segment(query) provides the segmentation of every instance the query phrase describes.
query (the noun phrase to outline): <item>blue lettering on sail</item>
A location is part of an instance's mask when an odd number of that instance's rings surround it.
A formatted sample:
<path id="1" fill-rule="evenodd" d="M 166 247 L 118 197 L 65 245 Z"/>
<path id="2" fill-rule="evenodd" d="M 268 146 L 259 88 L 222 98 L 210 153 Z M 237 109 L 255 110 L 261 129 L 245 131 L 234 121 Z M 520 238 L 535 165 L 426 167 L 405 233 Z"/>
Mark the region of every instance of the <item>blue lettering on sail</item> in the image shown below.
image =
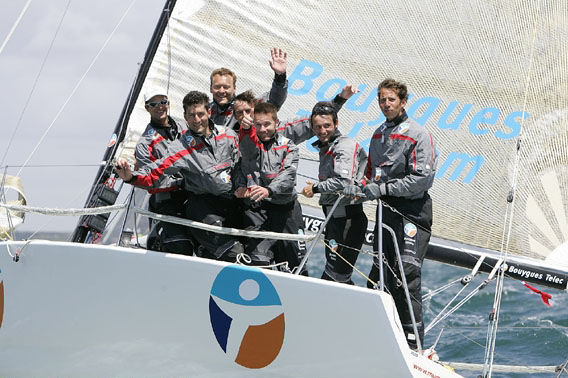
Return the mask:
<path id="1" fill-rule="evenodd" d="M 309 93 L 313 87 L 313 80 L 320 76 L 323 71 L 323 66 L 315 62 L 303 59 L 296 67 L 288 79 L 289 83 L 288 93 L 294 95 L 300 96 Z M 294 88 L 294 85 L 296 82 L 303 83 L 300 88 Z M 305 73 L 306 70 L 309 73 Z"/>
<path id="2" fill-rule="evenodd" d="M 449 179 L 451 181 L 457 180 L 466 170 L 468 168 L 467 174 L 463 180 L 464 183 L 471 183 L 473 179 L 485 161 L 484 157 L 479 155 L 471 156 L 465 153 L 453 152 L 448 155 L 448 156 L 437 172 L 435 178 L 443 177 L 451 167 L 455 167 Z"/>
<path id="3" fill-rule="evenodd" d="M 475 104 L 462 104 L 458 101 L 449 99 L 443 99 L 433 96 L 417 96 L 409 93 L 407 103 L 407 114 L 421 125 L 436 125 L 440 130 L 451 131 L 461 130 L 476 136 L 481 135 L 491 136 L 503 140 L 508 140 L 516 137 L 520 134 L 523 121 L 530 117 L 529 113 L 515 110 L 508 113 L 496 107 L 475 108 Z M 320 85 L 317 81 L 321 83 L 325 67 L 314 61 L 302 59 L 289 77 L 289 94 L 297 96 L 304 96 L 311 93 L 315 95 L 316 101 L 331 101 L 335 95 L 339 93 L 347 81 L 339 77 L 334 77 L 327 80 Z M 485 157 L 481 155 L 472 155 L 457 151 L 448 153 L 446 160 L 440 161 L 436 177 L 455 181 L 461 178 L 464 184 L 471 183 L 485 162 Z M 354 112 L 364 113 L 366 117 L 372 103 L 377 99 L 377 87 L 362 83 L 357 86 L 358 91 L 344 104 L 344 109 Z M 364 129 L 375 128 L 386 120 L 380 112 L 377 117 L 371 120 L 363 119 L 358 120 L 348 129 L 347 136 L 354 138 Z M 359 142 L 362 147 L 368 151 L 371 138 L 366 138 Z M 304 145 L 311 152 L 317 152 L 310 144 L 315 140 L 315 136 Z M 299 109 L 297 115 L 306 116 L 310 114 L 307 110 Z"/>

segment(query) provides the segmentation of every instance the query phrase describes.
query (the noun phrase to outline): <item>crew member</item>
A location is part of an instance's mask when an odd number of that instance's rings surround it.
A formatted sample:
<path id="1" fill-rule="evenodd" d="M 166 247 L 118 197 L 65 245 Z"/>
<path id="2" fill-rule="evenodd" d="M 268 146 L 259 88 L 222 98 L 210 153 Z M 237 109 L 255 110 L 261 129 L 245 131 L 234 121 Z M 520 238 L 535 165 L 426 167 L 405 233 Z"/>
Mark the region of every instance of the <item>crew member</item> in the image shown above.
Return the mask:
<path id="1" fill-rule="evenodd" d="M 342 191 L 345 186 L 362 182 L 365 174 L 367 159 L 367 155 L 360 145 L 347 136 L 342 135 L 338 128 L 338 122 L 337 111 L 331 102 L 318 102 L 314 107 L 311 114 L 311 122 L 312 128 L 318 139 L 312 146 L 319 150 L 319 183 L 308 182 L 301 193 L 311 199 L 315 193 L 321 193 L 319 202 L 327 218 L 332 207 L 339 197 L 338 193 Z M 338 282 L 353 284 L 351 277 L 359 252 L 363 244 L 368 221 L 363 209 L 361 201 L 348 197 L 344 197 L 334 211 L 325 228 L 326 252 L 326 266 L 321 278 Z"/>
<path id="2" fill-rule="evenodd" d="M 296 234 L 303 233 L 302 211 L 295 192 L 296 174 L 299 158 L 297 146 L 291 140 L 276 132 L 276 128 L 279 123 L 275 106 L 269 103 L 259 103 L 254 110 L 254 128 L 244 124 L 240 129 L 239 136 L 242 159 L 236 180 L 237 188 L 235 192 L 236 197 L 245 199 L 245 225 L 248 229 Z M 305 242 L 250 238 L 244 252 L 249 255 L 254 265 L 268 265 L 272 262 L 288 261 L 288 268 L 292 269 L 298 266 L 305 253 Z"/>
<path id="3" fill-rule="evenodd" d="M 210 89 L 213 99 L 210 104 L 211 114 L 211 118 L 216 125 L 223 125 L 238 130 L 239 125 L 233 114 L 234 97 L 236 92 L 236 85 L 237 77 L 234 72 L 226 68 L 219 68 L 211 72 L 210 79 Z M 275 74 L 270 92 L 266 93 L 257 100 L 260 102 L 271 102 L 278 110 L 286 100 L 288 83 L 286 78 L 287 54 L 280 49 L 271 48 L 271 59 L 269 62 L 271 68 Z"/>
<path id="4" fill-rule="evenodd" d="M 150 115 L 150 122 L 141 136 L 136 146 L 135 153 L 137 167 L 152 167 L 155 161 L 169 155 L 172 143 L 180 137 L 186 130 L 184 123 L 179 123 L 169 116 L 169 100 L 166 91 L 158 88 L 149 90 L 144 96 L 146 110 Z M 147 241 L 147 248 L 152 250 L 192 255 L 194 247 L 194 243 L 187 227 L 162 221 L 153 221 Z M 185 201 L 187 196 L 181 189 L 181 175 L 173 175 L 172 180 L 172 185 L 168 188 L 157 189 L 149 187 L 148 192 L 152 194 L 149 199 L 149 210 L 156 213 L 180 217 L 184 216 Z M 127 160 L 120 160 L 115 167 L 119 176 L 124 180 L 126 170 L 121 168 L 129 166 Z"/>
<path id="5" fill-rule="evenodd" d="M 417 325 L 419 335 L 415 335 L 401 280 L 395 252 L 394 243 L 389 232 L 383 232 L 383 251 L 391 269 L 384 269 L 386 287 L 393 296 L 408 343 L 412 348 L 416 348 L 418 336 L 423 346 L 423 327 L 421 285 L 421 268 L 427 249 L 431 233 L 432 219 L 432 201 L 428 193 L 435 177 L 437 156 L 432 136 L 426 129 L 409 118 L 404 108 L 407 102 L 408 94 L 406 85 L 392 79 L 387 79 L 379 84 L 378 102 L 386 120 L 373 134 L 370 145 L 366 176 L 369 180 L 363 188 L 363 192 L 367 200 L 380 199 L 384 204 L 382 222 L 394 230 L 412 303 L 412 309 Z M 374 281 L 378 281 L 380 261 L 375 257 L 369 277 Z M 355 196 L 358 188 L 351 186 L 343 192 Z M 378 251 L 378 224 L 375 229 L 374 249 Z"/>
<path id="6" fill-rule="evenodd" d="M 214 125 L 209 116 L 209 97 L 204 93 L 192 90 L 183 98 L 184 117 L 187 123 L 189 130 L 183 134 L 169 156 L 155 162 L 153 169 L 143 169 L 137 172 L 129 172 L 131 176 L 130 181 L 137 185 L 156 188 L 168 187 L 172 185 L 170 177 L 172 173 L 182 174 L 184 189 L 188 194 L 186 218 L 203 223 L 226 227 L 237 227 L 238 216 L 233 193 L 232 179 L 234 170 L 240 157 L 237 134 L 231 129 L 223 126 Z M 242 244 L 232 236 L 191 228 L 191 234 L 200 243 L 196 255 L 228 261 L 235 261 L 237 255 L 243 252 Z"/>

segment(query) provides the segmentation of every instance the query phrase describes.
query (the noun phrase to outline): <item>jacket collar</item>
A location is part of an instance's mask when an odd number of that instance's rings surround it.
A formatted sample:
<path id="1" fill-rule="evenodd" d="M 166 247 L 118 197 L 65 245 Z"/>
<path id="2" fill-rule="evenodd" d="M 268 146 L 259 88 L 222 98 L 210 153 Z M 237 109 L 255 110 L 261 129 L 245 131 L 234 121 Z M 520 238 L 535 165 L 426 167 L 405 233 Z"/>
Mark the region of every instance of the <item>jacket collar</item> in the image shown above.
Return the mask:
<path id="1" fill-rule="evenodd" d="M 327 142 L 323 143 L 320 142 L 319 139 L 312 143 L 312 146 L 318 149 L 318 150 L 326 147 L 334 143 L 338 137 L 342 135 L 338 127 L 335 131 L 334 133 Z"/>

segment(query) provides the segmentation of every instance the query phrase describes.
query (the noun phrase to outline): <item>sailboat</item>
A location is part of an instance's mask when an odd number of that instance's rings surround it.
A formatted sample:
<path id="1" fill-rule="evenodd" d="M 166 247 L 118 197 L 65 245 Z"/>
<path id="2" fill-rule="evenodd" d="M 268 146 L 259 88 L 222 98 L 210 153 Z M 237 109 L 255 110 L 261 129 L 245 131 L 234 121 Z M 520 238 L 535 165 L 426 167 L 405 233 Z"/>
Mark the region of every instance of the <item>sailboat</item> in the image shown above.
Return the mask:
<path id="1" fill-rule="evenodd" d="M 10 376 L 68 375 L 75 376 L 142 375 L 146 376 L 317 377 L 459 377 L 458 373 L 423 351 L 409 350 L 390 294 L 276 271 L 133 248 L 149 217 L 159 217 L 144 210 L 140 198 L 144 194 L 114 180 L 113 163 L 119 158 L 131 159 L 135 145 L 148 120 L 142 99 L 145 89 L 158 86 L 168 89 L 172 115 L 182 118 L 181 100 L 188 90 L 208 88 L 209 72 L 224 64 L 238 73 L 238 88 L 265 89 L 272 78 L 265 56 L 270 47 L 278 46 L 289 52 L 288 97 L 279 115 L 282 120 L 307 113 L 316 101 L 332 99 L 346 83 L 356 83 L 360 92 L 347 102 L 340 114 L 340 130 L 364 146 L 383 119 L 376 105 L 376 84 L 386 77 L 402 78 L 412 91 L 406 112 L 436 137 L 440 164 L 433 189 L 434 227 L 428 258 L 471 269 L 471 276 L 488 273 L 487 284 L 495 282 L 499 293 L 504 277 L 566 291 L 568 279 L 568 132 L 568 73 L 567 66 L 568 3 L 560 0 L 538 1 L 457 0 L 451 4 L 437 0 L 410 3 L 397 0 L 346 2 L 288 1 L 284 3 L 168 0 L 103 158 L 106 164 L 98 171 L 83 211 L 69 212 L 82 215 L 70 242 L 36 241 L 0 241 L 0 286 L 0 374 Z M 482 363 L 484 376 L 491 376 L 496 331 L 500 310 L 497 294 L 494 314 L 488 324 L 487 356 Z M 31 210 L 19 196 L 17 204 L 2 204 L 9 227 L 20 221 L 23 212 Z M 302 146 L 302 173 L 309 176 L 317 157 L 309 142 Z M 313 210 L 305 214 L 308 243 L 324 222 Z M 374 204 L 367 204 L 367 212 L 372 215 Z M 306 201 L 305 208 L 318 206 Z"/>

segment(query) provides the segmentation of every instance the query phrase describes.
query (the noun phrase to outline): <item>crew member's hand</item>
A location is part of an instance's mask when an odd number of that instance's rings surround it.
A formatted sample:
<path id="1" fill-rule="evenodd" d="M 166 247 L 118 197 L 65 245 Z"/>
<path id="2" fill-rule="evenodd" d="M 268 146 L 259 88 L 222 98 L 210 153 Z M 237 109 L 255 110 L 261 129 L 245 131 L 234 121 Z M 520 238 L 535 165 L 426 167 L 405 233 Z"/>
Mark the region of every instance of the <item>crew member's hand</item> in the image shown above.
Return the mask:
<path id="1" fill-rule="evenodd" d="M 345 99 L 349 99 L 353 95 L 356 93 L 361 92 L 357 89 L 354 89 L 352 85 L 349 84 L 344 87 L 339 95 L 341 97 Z"/>
<path id="2" fill-rule="evenodd" d="M 123 181 L 128 182 L 132 180 L 133 176 L 131 168 L 127 160 L 123 159 L 120 159 L 115 165 L 115 171 L 118 175 Z"/>
<path id="3" fill-rule="evenodd" d="M 246 187 L 240 187 L 236 189 L 234 195 L 238 198 L 247 198 L 249 195 L 249 193 Z"/>
<path id="4" fill-rule="evenodd" d="M 248 115 L 244 114 L 243 117 L 242 122 L 241 120 L 240 125 L 243 129 L 247 130 L 251 128 L 254 125 L 253 118 Z"/>
<path id="5" fill-rule="evenodd" d="M 363 192 L 368 200 L 373 200 L 379 198 L 386 193 L 382 193 L 379 184 L 375 183 L 369 183 L 363 188 Z"/>
<path id="6" fill-rule="evenodd" d="M 306 184 L 307 184 L 302 190 L 301 194 L 308 198 L 312 198 L 314 195 L 313 191 L 313 187 L 314 183 L 308 180 L 307 179 Z"/>
<path id="7" fill-rule="evenodd" d="M 265 198 L 269 197 L 269 192 L 267 188 L 261 186 L 255 185 L 254 185 L 247 189 L 249 189 L 249 196 L 253 201 L 258 202 Z"/>
<path id="8" fill-rule="evenodd" d="M 359 186 L 355 185 L 347 185 L 343 190 L 342 192 L 344 196 L 348 197 L 352 197 L 356 200 L 360 198 L 364 195 Z"/>
<path id="9" fill-rule="evenodd" d="M 287 61 L 287 53 L 280 49 L 272 48 L 271 51 L 271 59 L 269 62 L 271 69 L 277 74 L 281 74 L 286 73 Z"/>

